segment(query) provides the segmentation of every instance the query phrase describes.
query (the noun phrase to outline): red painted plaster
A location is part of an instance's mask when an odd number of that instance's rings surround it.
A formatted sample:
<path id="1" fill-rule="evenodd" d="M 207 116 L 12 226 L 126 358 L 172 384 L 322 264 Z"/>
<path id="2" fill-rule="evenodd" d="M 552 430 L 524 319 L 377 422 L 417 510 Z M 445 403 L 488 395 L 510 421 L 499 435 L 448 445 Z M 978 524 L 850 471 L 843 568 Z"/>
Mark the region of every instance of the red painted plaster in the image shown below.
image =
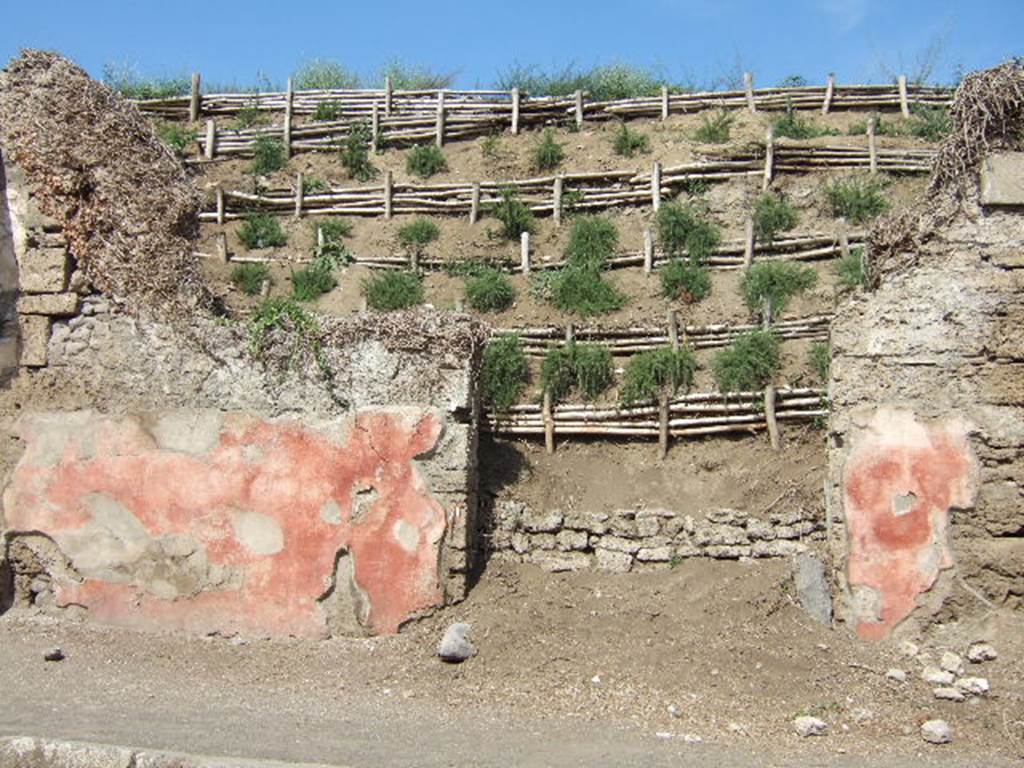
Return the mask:
<path id="1" fill-rule="evenodd" d="M 226 414 L 213 448 L 198 456 L 162 448 L 140 419 L 93 416 L 60 434 L 55 422 L 25 421 L 21 432 L 27 446 L 4 496 L 7 525 L 10 531 L 41 531 L 57 539 L 82 533 L 93 517 L 87 498 L 100 493 L 130 512 L 153 538 L 182 533 L 196 540 L 210 564 L 235 573 L 235 581 L 168 598 L 154 593 L 136 564 L 127 564 L 121 573 L 58 583 L 57 601 L 85 605 L 93 617 L 111 623 L 190 630 L 312 636 L 326 633 L 325 613 L 317 600 L 328 588 L 339 549 L 348 550 L 354 565 L 354 580 L 369 600 L 369 629 L 382 633 L 393 632 L 413 612 L 438 604 L 443 597 L 438 578 L 439 545 L 446 525 L 445 511 L 430 494 L 412 460 L 434 447 L 443 427 L 434 413 L 361 412 L 342 436 L 292 421 L 267 421 L 239 414 Z M 273 517 L 283 534 L 283 547 L 274 554 L 257 554 L 240 541 L 232 522 L 240 512 Z M 372 488 L 377 494 L 354 521 L 352 517 L 356 492 Z M 324 520 L 320 510 L 332 500 L 340 511 L 340 521 Z M 400 524 L 405 535 L 404 545 L 394 532 Z"/>
<path id="2" fill-rule="evenodd" d="M 976 483 L 976 464 L 966 439 L 966 428 L 959 420 L 936 426 L 923 426 L 908 412 L 884 409 L 877 412 L 869 428 L 856 440 L 844 470 L 845 506 L 849 538 L 848 579 L 851 587 L 866 587 L 876 591 L 880 599 L 879 616 L 857 615 L 857 633 L 868 639 L 882 639 L 915 609 L 919 595 L 932 588 L 941 569 L 954 565 L 946 535 L 949 508 L 970 505 Z M 912 502 L 903 514 L 898 514 L 894 503 L 901 497 Z"/>

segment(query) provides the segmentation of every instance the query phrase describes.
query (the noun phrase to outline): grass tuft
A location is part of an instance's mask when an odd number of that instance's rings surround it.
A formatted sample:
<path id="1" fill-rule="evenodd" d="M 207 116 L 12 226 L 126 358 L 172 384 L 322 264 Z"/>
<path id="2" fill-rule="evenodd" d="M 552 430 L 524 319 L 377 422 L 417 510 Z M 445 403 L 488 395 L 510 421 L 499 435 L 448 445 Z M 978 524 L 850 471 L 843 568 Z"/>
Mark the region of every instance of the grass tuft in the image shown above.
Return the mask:
<path id="1" fill-rule="evenodd" d="M 408 173 L 418 175 L 423 179 L 448 170 L 448 164 L 442 150 L 434 144 L 415 145 L 409 152 L 406 161 L 406 168 Z"/>
<path id="2" fill-rule="evenodd" d="M 835 130 L 819 126 L 812 121 L 798 113 L 789 107 L 783 115 L 774 120 L 772 125 L 775 137 L 784 137 L 799 140 L 805 140 L 830 135 L 837 135 Z"/>
<path id="3" fill-rule="evenodd" d="M 132 65 L 108 63 L 103 66 L 103 83 L 127 99 L 156 99 L 167 98 L 189 94 L 191 90 L 191 80 L 188 76 L 168 77 L 143 77 Z"/>
<path id="4" fill-rule="evenodd" d="M 291 272 L 293 298 L 299 301 L 313 301 L 331 290 L 338 284 L 334 274 L 337 263 L 331 255 L 325 254 L 315 258 L 308 266 Z"/>
<path id="5" fill-rule="evenodd" d="M 165 144 L 178 156 L 183 156 L 190 145 L 195 140 L 196 134 L 181 124 L 159 120 L 154 126 L 154 130 L 158 138 Z"/>
<path id="6" fill-rule="evenodd" d="M 815 342 L 810 347 L 808 351 L 808 361 L 818 380 L 822 383 L 827 383 L 829 379 L 830 357 L 830 349 L 828 344 L 824 342 Z"/>
<path id="7" fill-rule="evenodd" d="M 716 144 L 728 142 L 731 136 L 731 128 L 735 120 L 734 114 L 724 109 L 710 114 L 701 115 L 701 124 L 694 134 L 694 138 L 697 142 Z"/>
<path id="8" fill-rule="evenodd" d="M 685 392 L 691 387 L 697 363 L 692 351 L 687 346 L 674 351 L 670 346 L 636 354 L 631 357 L 625 369 L 620 399 L 626 404 L 654 400 L 663 390 L 673 395 L 681 389 Z"/>
<path id="9" fill-rule="evenodd" d="M 440 234 L 439 226 L 429 218 L 420 216 L 399 228 L 397 235 L 399 243 L 405 248 L 410 251 L 422 252 L 425 246 L 437 240 Z"/>
<path id="10" fill-rule="evenodd" d="M 765 298 L 770 299 L 773 315 L 777 316 L 784 312 L 793 297 L 815 285 L 817 281 L 817 274 L 813 268 L 788 261 L 768 261 L 755 264 L 742 276 L 739 289 L 750 312 L 757 312 L 761 310 Z"/>
<path id="11" fill-rule="evenodd" d="M 564 147 L 555 140 L 554 130 L 548 128 L 543 131 L 540 139 L 533 148 L 533 164 L 539 170 L 545 170 L 552 169 L 560 165 L 565 157 Z"/>
<path id="12" fill-rule="evenodd" d="M 741 335 L 728 347 L 722 350 L 715 356 L 712 369 L 720 391 L 725 392 L 756 391 L 763 389 L 772 380 L 779 370 L 781 359 L 779 337 L 768 330 L 756 330 Z"/>
<path id="13" fill-rule="evenodd" d="M 853 248 L 849 255 L 841 258 L 836 264 L 837 275 L 842 285 L 847 288 L 854 289 L 866 286 L 867 276 L 863 261 L 863 253 L 862 248 Z"/>
<path id="14" fill-rule="evenodd" d="M 598 270 L 603 269 L 609 257 L 613 255 L 619 239 L 616 226 L 610 219 L 597 215 L 586 215 L 575 219 L 565 253 L 569 266 Z"/>
<path id="15" fill-rule="evenodd" d="M 390 75 L 392 83 L 392 88 L 396 90 L 436 90 L 450 88 L 455 79 L 456 72 L 444 73 L 435 71 L 426 66 L 406 63 L 397 58 L 386 63 L 379 74 L 379 82 L 383 83 L 384 79 Z"/>
<path id="16" fill-rule="evenodd" d="M 583 267 L 570 266 L 560 270 L 537 274 L 536 282 L 543 297 L 559 309 L 565 312 L 585 317 L 606 314 L 620 309 L 627 301 L 627 297 L 596 270 Z"/>
<path id="17" fill-rule="evenodd" d="M 711 291 L 711 281 L 707 270 L 697 264 L 679 259 L 672 259 L 660 272 L 662 292 L 665 297 L 674 300 L 680 299 L 687 303 L 699 302 L 707 297 Z"/>
<path id="18" fill-rule="evenodd" d="M 719 228 L 705 216 L 695 204 L 678 201 L 663 203 L 656 215 L 656 224 L 659 244 L 672 256 L 680 255 L 685 251 L 693 262 L 700 264 L 722 242 Z"/>
<path id="19" fill-rule="evenodd" d="M 269 267 L 263 263 L 240 263 L 233 268 L 230 276 L 232 283 L 248 296 L 257 295 L 260 291 L 264 280 L 269 279 Z"/>
<path id="20" fill-rule="evenodd" d="M 265 175 L 279 170 L 285 167 L 287 160 L 285 148 L 283 141 L 277 137 L 262 135 L 256 138 L 254 149 L 254 158 L 249 171 L 254 175 Z"/>
<path id="21" fill-rule="evenodd" d="M 349 133 L 345 138 L 340 147 L 340 159 L 352 179 L 360 181 L 370 181 L 378 175 L 378 170 L 370 161 L 370 147 L 372 139 L 372 129 L 366 121 L 351 124 Z"/>
<path id="22" fill-rule="evenodd" d="M 361 83 L 359 76 L 342 65 L 329 59 L 316 58 L 305 62 L 293 73 L 293 87 L 297 90 L 354 89 L 360 87 Z"/>
<path id="23" fill-rule="evenodd" d="M 319 102 L 312 116 L 312 120 L 318 122 L 327 122 L 339 120 L 341 115 L 341 106 L 336 102 Z"/>
<path id="24" fill-rule="evenodd" d="M 619 128 L 614 135 L 612 141 L 612 147 L 615 154 L 625 157 L 632 157 L 638 153 L 644 153 L 649 152 L 649 140 L 648 136 L 629 127 L 625 122 L 621 122 Z"/>
<path id="25" fill-rule="evenodd" d="M 255 213 L 247 216 L 238 231 L 238 237 L 245 247 L 251 250 L 272 247 L 280 247 L 286 244 L 287 239 L 277 219 L 271 215 Z"/>
<path id="26" fill-rule="evenodd" d="M 515 302 L 516 293 L 508 277 L 502 272 L 490 266 L 482 266 L 476 273 L 467 277 L 465 284 L 466 297 L 469 304 L 473 309 L 483 312 L 499 312 L 510 307 Z"/>
<path id="27" fill-rule="evenodd" d="M 549 348 L 542 364 L 541 381 L 543 389 L 550 392 L 553 401 L 562 400 L 573 388 L 577 388 L 585 399 L 593 399 L 608 389 L 613 382 L 613 367 L 611 352 L 601 345 L 581 344 L 572 343 L 565 346 Z"/>
<path id="28" fill-rule="evenodd" d="M 519 400 L 525 388 L 529 373 L 528 363 L 518 335 L 503 335 L 491 340 L 484 349 L 479 380 L 482 400 L 496 411 L 505 411 Z"/>
<path id="29" fill-rule="evenodd" d="M 513 189 L 504 189 L 501 193 L 501 200 L 491 208 L 491 215 L 499 221 L 501 225 L 498 233 L 500 237 L 510 240 L 518 240 L 523 232 L 534 232 L 536 226 L 533 214 L 528 205 L 521 201 Z"/>
<path id="30" fill-rule="evenodd" d="M 827 182 L 824 188 L 825 199 L 834 217 L 842 217 L 855 224 L 864 224 L 885 212 L 890 207 L 883 193 L 886 183 L 883 179 L 866 175 L 858 175 Z"/>
<path id="31" fill-rule="evenodd" d="M 778 233 L 790 230 L 797 226 L 800 219 L 799 212 L 783 195 L 766 192 L 756 198 L 753 212 L 754 232 L 757 241 L 763 243 L 771 243 Z"/>
<path id="32" fill-rule="evenodd" d="M 588 94 L 588 98 L 598 100 L 608 100 L 660 95 L 662 85 L 668 85 L 671 91 L 676 92 L 683 90 L 682 86 L 669 83 L 653 71 L 629 64 L 617 63 L 595 67 L 587 70 L 578 70 L 572 64 L 559 71 L 545 72 L 534 66 L 516 64 L 498 76 L 496 86 L 504 91 L 516 87 L 533 96 L 568 96 L 579 90 Z"/>
<path id="33" fill-rule="evenodd" d="M 369 307 L 375 310 L 384 311 L 398 310 L 421 304 L 424 299 L 424 291 L 421 277 L 415 272 L 404 270 L 400 271 L 382 271 L 373 274 L 363 280 L 361 287 Z"/>

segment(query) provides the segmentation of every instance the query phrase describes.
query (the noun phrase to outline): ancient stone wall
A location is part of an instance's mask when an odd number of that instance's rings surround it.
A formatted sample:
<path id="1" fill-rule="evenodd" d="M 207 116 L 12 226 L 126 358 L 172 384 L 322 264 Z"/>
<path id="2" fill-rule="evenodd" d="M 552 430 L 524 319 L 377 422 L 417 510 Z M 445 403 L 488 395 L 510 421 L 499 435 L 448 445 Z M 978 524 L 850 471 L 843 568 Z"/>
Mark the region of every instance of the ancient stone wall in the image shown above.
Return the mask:
<path id="1" fill-rule="evenodd" d="M 824 522 L 819 514 L 800 510 L 770 513 L 762 518 L 731 509 L 714 509 L 692 515 L 665 509 L 632 509 L 609 512 L 563 512 L 559 510 L 533 510 L 516 501 L 500 500 L 494 502 L 493 527 L 487 543 L 493 556 L 501 559 L 533 563 L 552 572 L 593 568 L 614 572 L 662 570 L 685 558 L 702 557 L 729 559 L 789 556 L 808 551 L 815 542 L 824 540 Z"/>
<path id="2" fill-rule="evenodd" d="M 832 331 L 832 361 L 829 488 L 838 582 L 845 599 L 839 609 L 863 637 L 880 638 L 898 630 L 920 631 L 928 622 L 994 606 L 1022 607 L 1024 595 L 1024 325 L 1024 218 L 1021 199 L 1016 204 L 984 206 L 968 201 L 963 213 L 943 231 L 935 233 L 905 271 L 887 276 L 878 290 L 852 299 L 839 309 Z"/>

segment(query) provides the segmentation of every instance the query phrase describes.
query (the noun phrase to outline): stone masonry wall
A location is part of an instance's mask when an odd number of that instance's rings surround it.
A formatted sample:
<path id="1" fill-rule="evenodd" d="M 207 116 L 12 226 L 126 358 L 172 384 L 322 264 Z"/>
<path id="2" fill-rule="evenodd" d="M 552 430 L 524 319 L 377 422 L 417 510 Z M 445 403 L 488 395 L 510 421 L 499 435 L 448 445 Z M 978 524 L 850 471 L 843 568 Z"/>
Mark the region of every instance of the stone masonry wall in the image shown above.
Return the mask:
<path id="1" fill-rule="evenodd" d="M 679 560 L 692 557 L 731 559 L 787 556 L 808 551 L 813 543 L 824 539 L 824 522 L 818 514 L 801 510 L 772 513 L 762 519 L 732 509 L 715 509 L 693 515 L 662 509 L 619 510 L 609 513 L 533 510 L 516 501 L 500 500 L 494 502 L 494 525 L 488 545 L 493 556 L 502 559 L 533 563 L 549 571 L 562 571 L 594 568 L 614 572 L 645 571 L 666 569 Z"/>

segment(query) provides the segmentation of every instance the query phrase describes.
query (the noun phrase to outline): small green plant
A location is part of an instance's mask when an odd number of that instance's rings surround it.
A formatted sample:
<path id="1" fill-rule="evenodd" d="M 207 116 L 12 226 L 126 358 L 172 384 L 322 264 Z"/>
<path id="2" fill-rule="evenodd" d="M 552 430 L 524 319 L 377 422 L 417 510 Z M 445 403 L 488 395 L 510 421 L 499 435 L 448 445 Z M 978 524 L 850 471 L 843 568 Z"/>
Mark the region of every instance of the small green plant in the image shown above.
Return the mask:
<path id="1" fill-rule="evenodd" d="M 272 247 L 280 247 L 286 244 L 287 239 L 277 219 L 270 215 L 255 213 L 247 216 L 238 231 L 238 236 L 240 240 L 247 249 L 258 249 Z"/>
<path id="2" fill-rule="evenodd" d="M 618 155 L 625 157 L 632 157 L 638 153 L 645 153 L 649 151 L 649 140 L 648 136 L 632 129 L 625 122 L 621 122 L 619 128 L 614 135 L 612 142 L 613 151 Z"/>
<path id="3" fill-rule="evenodd" d="M 341 114 L 341 106 L 336 102 L 331 101 L 327 102 L 318 102 L 312 118 L 314 121 L 321 122 L 335 121 L 339 119 Z"/>
<path id="4" fill-rule="evenodd" d="M 516 295 L 514 288 L 506 275 L 493 267 L 485 266 L 478 273 L 467 278 L 465 285 L 466 297 L 469 304 L 473 309 L 483 312 L 498 312 L 506 309 L 514 303 Z"/>
<path id="5" fill-rule="evenodd" d="M 379 73 L 379 81 L 383 81 L 386 76 L 391 78 L 392 87 L 396 90 L 436 90 L 449 88 L 454 81 L 456 72 L 447 73 L 435 71 L 426 66 L 406 63 L 396 58 L 387 62 Z"/>
<path id="6" fill-rule="evenodd" d="M 572 64 L 559 71 L 543 72 L 535 66 L 516 64 L 500 75 L 495 85 L 504 91 L 516 87 L 530 95 L 567 96 L 579 90 L 588 93 L 589 97 L 598 100 L 609 100 L 659 95 L 662 85 L 668 85 L 672 93 L 685 90 L 684 86 L 670 83 L 654 71 L 628 64 L 614 63 L 580 71 Z"/>
<path id="7" fill-rule="evenodd" d="M 783 195 L 765 192 L 756 199 L 753 213 L 754 233 L 758 242 L 771 243 L 778 233 L 793 229 L 799 222 L 799 212 Z"/>
<path id="8" fill-rule="evenodd" d="M 103 83 L 126 98 L 135 99 L 160 99 L 189 94 L 191 86 L 189 76 L 155 78 L 142 76 L 131 64 L 106 63 L 103 68 Z"/>
<path id="9" fill-rule="evenodd" d="M 711 291 L 711 281 L 707 270 L 697 264 L 674 257 L 660 272 L 662 292 L 665 297 L 673 300 L 680 299 L 687 303 L 699 302 L 708 296 Z"/>
<path id="10" fill-rule="evenodd" d="M 234 128 L 243 130 L 255 127 L 265 122 L 265 116 L 256 103 L 251 103 L 244 106 L 237 111 L 234 120 Z"/>
<path id="11" fill-rule="evenodd" d="M 785 137 L 800 140 L 810 139 L 828 135 L 835 135 L 835 130 L 821 127 L 796 112 L 789 106 L 783 115 L 777 118 L 773 123 L 773 129 L 775 137 Z"/>
<path id="12" fill-rule="evenodd" d="M 825 383 L 829 380 L 830 354 L 829 344 L 822 342 L 815 342 L 810 347 L 808 351 L 808 360 L 811 367 L 820 382 Z"/>
<path id="13" fill-rule="evenodd" d="M 916 106 L 913 110 L 911 119 L 908 126 L 909 131 L 913 136 L 929 141 L 939 141 L 950 132 L 952 125 L 948 109 L 940 106 L 936 107 Z"/>
<path id="14" fill-rule="evenodd" d="M 423 179 L 448 170 L 448 163 L 441 149 L 434 144 L 416 145 L 410 150 L 406 160 L 406 168 L 408 173 L 418 175 Z"/>
<path id="15" fill-rule="evenodd" d="M 492 206 L 491 215 L 499 221 L 501 225 L 499 232 L 500 237 L 510 240 L 518 240 L 523 232 L 533 232 L 535 228 L 534 216 L 529 206 L 521 201 L 513 189 L 502 189 L 500 201 Z"/>
<path id="16" fill-rule="evenodd" d="M 340 64 L 326 59 L 311 59 L 300 66 L 293 74 L 293 85 L 296 90 L 308 90 L 355 89 L 360 87 L 360 77 Z"/>
<path id="17" fill-rule="evenodd" d="M 562 211 L 571 214 L 577 206 L 583 202 L 586 196 L 584 191 L 579 189 L 569 189 L 563 191 L 561 203 Z"/>
<path id="18" fill-rule="evenodd" d="M 232 283 L 247 295 L 252 296 L 260 292 L 263 282 L 269 278 L 269 269 L 265 263 L 240 263 L 233 268 L 230 276 Z"/>
<path id="19" fill-rule="evenodd" d="M 875 125 L 875 135 L 880 136 L 897 136 L 902 133 L 901 128 L 897 123 L 887 120 L 882 115 L 874 115 Z M 851 124 L 848 130 L 848 134 L 852 136 L 857 135 L 865 135 L 867 132 L 867 120 L 863 120 Z"/>
<path id="20" fill-rule="evenodd" d="M 254 146 L 254 158 L 249 171 L 254 175 L 265 175 L 283 169 L 286 163 L 286 153 L 284 143 L 277 137 L 265 135 L 257 136 Z"/>
<path id="21" fill-rule="evenodd" d="M 826 201 L 834 217 L 842 217 L 855 224 L 863 224 L 880 215 L 888 209 L 888 202 L 883 193 L 887 182 L 877 177 L 862 175 L 836 179 L 825 184 L 824 192 Z"/>
<path id="22" fill-rule="evenodd" d="M 841 258 L 836 264 L 837 275 L 842 285 L 847 288 L 853 289 L 866 286 L 867 276 L 864 263 L 862 248 L 854 248 L 848 255 Z"/>
<path id="23" fill-rule="evenodd" d="M 173 151 L 176 155 L 180 156 L 184 155 L 189 146 L 195 139 L 195 133 L 179 123 L 175 123 L 163 121 L 159 121 L 154 128 L 157 137 Z"/>
<path id="24" fill-rule="evenodd" d="M 369 181 L 377 176 L 378 170 L 370 161 L 370 148 L 372 137 L 372 130 L 369 124 L 364 121 L 351 124 L 349 133 L 342 142 L 340 149 L 340 158 L 350 177 L 359 181 Z"/>
<path id="25" fill-rule="evenodd" d="M 622 403 L 628 404 L 653 400 L 663 391 L 673 395 L 681 389 L 685 392 L 691 387 L 697 363 L 692 351 L 686 346 L 674 351 L 670 346 L 636 354 L 631 357 L 625 369 L 621 394 Z"/>
<path id="26" fill-rule="evenodd" d="M 407 308 L 422 303 L 424 298 L 424 291 L 421 277 L 415 272 L 404 270 L 400 271 L 385 271 L 376 273 L 364 279 L 361 286 L 369 307 L 376 310 L 389 311 Z"/>
<path id="27" fill-rule="evenodd" d="M 613 380 L 613 369 L 611 353 L 607 348 L 600 345 L 570 343 L 564 346 L 549 348 L 542 364 L 541 375 L 542 387 L 551 394 L 552 400 L 557 401 L 563 399 L 575 386 L 587 400 L 596 397 L 609 388 Z"/>
<path id="28" fill-rule="evenodd" d="M 417 217 L 412 221 L 400 227 L 397 234 L 400 245 L 409 251 L 422 252 L 425 246 L 437 240 L 440 234 L 439 226 L 431 219 L 424 217 Z"/>
<path id="29" fill-rule="evenodd" d="M 608 258 L 612 256 L 618 244 L 618 232 L 614 223 L 608 218 L 597 215 L 586 215 L 575 219 L 565 253 L 569 266 L 601 270 L 605 265 Z"/>
<path id="30" fill-rule="evenodd" d="M 766 298 L 770 301 L 773 315 L 778 315 L 785 311 L 791 299 L 796 295 L 814 286 L 817 280 L 817 273 L 811 268 L 789 261 L 768 261 L 755 264 L 741 277 L 739 289 L 749 310 L 755 313 L 761 309 Z"/>
<path id="31" fill-rule="evenodd" d="M 543 294 L 554 306 L 565 312 L 585 317 L 609 313 L 620 309 L 627 302 L 627 297 L 612 284 L 603 278 L 599 271 L 587 268 L 570 266 L 560 270 L 546 273 L 540 278 L 544 283 Z"/>
<path id="32" fill-rule="evenodd" d="M 756 330 L 741 335 L 728 347 L 720 351 L 714 359 L 712 369 L 721 392 L 760 391 L 775 377 L 780 365 L 780 342 L 777 335 L 767 330 Z"/>
<path id="33" fill-rule="evenodd" d="M 735 119 L 732 113 L 723 109 L 710 114 L 701 115 L 701 123 L 694 135 L 695 140 L 702 143 L 724 143 L 730 140 L 732 126 Z"/>
<path id="34" fill-rule="evenodd" d="M 656 216 L 656 225 L 659 243 L 673 257 L 685 251 L 694 263 L 700 263 L 715 250 L 721 240 L 720 231 L 716 225 L 705 217 L 695 204 L 675 201 L 662 204 Z"/>
<path id="35" fill-rule="evenodd" d="M 332 290 L 337 284 L 334 272 L 336 265 L 335 259 L 330 255 L 325 254 L 317 257 L 306 267 L 291 272 L 293 296 L 297 301 L 314 301 L 322 295 Z"/>
<path id="36" fill-rule="evenodd" d="M 264 350 L 267 337 L 271 331 L 279 329 L 293 329 L 300 339 L 309 340 L 319 329 L 315 318 L 291 298 L 273 297 L 265 300 L 257 308 L 252 318 L 250 330 L 250 340 L 253 351 L 258 357 Z"/>
<path id="37" fill-rule="evenodd" d="M 554 131 L 549 128 L 543 131 L 540 139 L 533 149 L 533 159 L 534 165 L 538 170 L 545 170 L 555 168 L 563 162 L 565 155 L 563 147 L 555 140 Z"/>
<path id="38" fill-rule="evenodd" d="M 480 276 L 491 270 L 501 271 L 497 262 L 490 262 L 475 258 L 461 258 L 453 260 L 447 261 L 442 266 L 445 273 L 452 276 L 465 278 L 476 277 Z"/>
<path id="39" fill-rule="evenodd" d="M 503 335 L 491 340 L 484 349 L 479 377 L 481 396 L 484 402 L 499 412 L 506 411 L 518 401 L 524 390 L 529 376 L 528 363 L 518 335 Z"/>
<path id="40" fill-rule="evenodd" d="M 351 222 L 345 219 L 333 217 L 314 221 L 312 225 L 315 233 L 317 229 L 322 231 L 325 243 L 341 244 L 342 240 L 352 236 L 353 232 L 353 228 Z"/>
<path id="41" fill-rule="evenodd" d="M 481 144 L 481 152 L 484 158 L 493 161 L 500 159 L 502 153 L 501 146 L 501 136 L 498 134 L 489 134 L 482 139 Z"/>
<path id="42" fill-rule="evenodd" d="M 330 185 L 324 180 L 317 177 L 311 176 L 303 178 L 302 189 L 304 195 L 312 195 L 327 191 Z"/>

